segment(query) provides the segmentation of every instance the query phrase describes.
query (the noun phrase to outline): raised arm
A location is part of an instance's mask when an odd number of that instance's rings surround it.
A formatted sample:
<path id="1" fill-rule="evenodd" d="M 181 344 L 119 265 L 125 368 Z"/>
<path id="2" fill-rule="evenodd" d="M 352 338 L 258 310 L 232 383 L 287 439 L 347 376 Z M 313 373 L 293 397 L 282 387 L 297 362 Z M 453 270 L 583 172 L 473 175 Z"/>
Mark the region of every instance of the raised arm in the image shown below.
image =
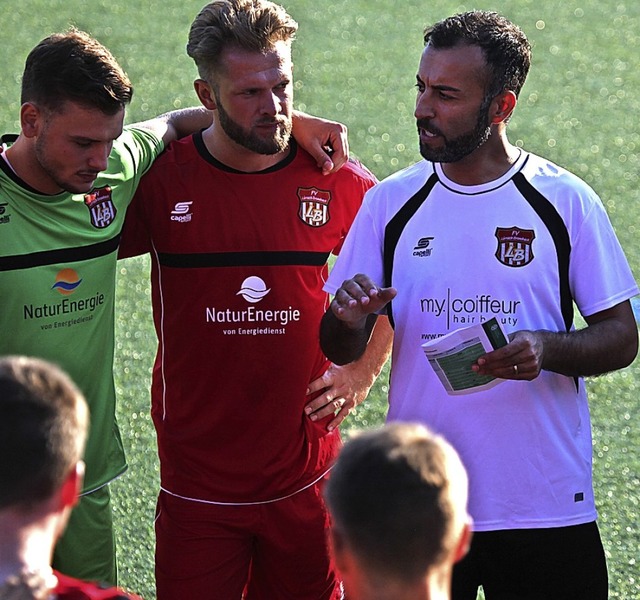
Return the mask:
<path id="1" fill-rule="evenodd" d="M 593 376 L 623 368 L 629 365 L 638 353 L 638 331 L 631 305 L 628 300 L 613 307 L 586 317 L 587 327 L 572 332 L 528 331 L 519 331 L 513 334 L 508 345 L 487 354 L 479 358 L 474 368 L 479 374 L 488 374 L 503 378 L 529 380 L 535 379 L 543 369 L 571 376 Z"/>
<path id="2" fill-rule="evenodd" d="M 149 120 L 137 123 L 136 126 L 150 130 L 163 140 L 165 147 L 174 140 L 184 137 L 202 129 L 209 127 L 212 122 L 212 116 L 211 112 L 203 107 L 192 107 L 168 112 L 160 115 Z"/>

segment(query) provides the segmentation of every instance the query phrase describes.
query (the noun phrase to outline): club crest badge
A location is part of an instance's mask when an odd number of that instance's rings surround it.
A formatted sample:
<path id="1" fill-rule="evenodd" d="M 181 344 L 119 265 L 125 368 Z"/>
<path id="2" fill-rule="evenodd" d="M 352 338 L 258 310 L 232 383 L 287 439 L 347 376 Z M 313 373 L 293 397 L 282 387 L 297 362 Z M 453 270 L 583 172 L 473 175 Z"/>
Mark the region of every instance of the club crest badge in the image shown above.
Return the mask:
<path id="1" fill-rule="evenodd" d="M 530 263 L 534 258 L 532 246 L 536 233 L 532 230 L 521 229 L 514 226 L 509 228 L 496 228 L 495 235 L 497 239 L 497 249 L 495 255 L 498 260 L 503 264 L 509 267 L 523 267 Z"/>
<path id="2" fill-rule="evenodd" d="M 112 224 L 116 217 L 117 211 L 112 199 L 112 191 L 110 186 L 106 186 L 101 188 L 96 189 L 89 193 L 84 195 L 84 202 L 89 211 L 91 219 L 91 224 L 98 229 L 103 229 Z"/>
<path id="3" fill-rule="evenodd" d="M 329 208 L 329 204 L 331 200 L 331 192 L 325 191 L 313 187 L 311 188 L 298 188 L 297 194 L 300 202 L 298 215 L 303 222 L 312 227 L 319 227 L 327 224 L 330 219 Z"/>

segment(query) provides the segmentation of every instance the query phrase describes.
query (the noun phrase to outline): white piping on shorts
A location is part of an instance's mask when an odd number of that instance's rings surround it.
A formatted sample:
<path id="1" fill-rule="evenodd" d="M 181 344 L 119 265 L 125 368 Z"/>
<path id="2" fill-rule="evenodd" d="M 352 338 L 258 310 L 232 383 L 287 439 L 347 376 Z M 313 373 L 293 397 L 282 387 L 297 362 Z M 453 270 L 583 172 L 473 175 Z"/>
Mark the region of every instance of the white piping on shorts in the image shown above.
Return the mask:
<path id="1" fill-rule="evenodd" d="M 317 483 L 333 468 L 331 466 L 316 479 L 300 489 L 287 495 L 269 500 L 253 502 L 227 502 L 211 501 L 189 497 L 174 493 L 161 486 L 160 490 L 174 497 L 189 501 L 212 505 L 231 506 L 248 506 L 269 504 L 287 499 L 311 487 Z"/>

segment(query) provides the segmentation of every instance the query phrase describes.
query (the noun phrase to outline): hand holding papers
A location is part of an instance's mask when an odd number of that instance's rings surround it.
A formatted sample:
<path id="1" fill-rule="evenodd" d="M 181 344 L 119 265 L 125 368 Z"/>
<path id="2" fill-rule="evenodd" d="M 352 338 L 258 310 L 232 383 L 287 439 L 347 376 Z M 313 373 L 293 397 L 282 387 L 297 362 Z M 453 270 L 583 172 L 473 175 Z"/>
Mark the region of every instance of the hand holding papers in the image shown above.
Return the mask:
<path id="1" fill-rule="evenodd" d="M 509 341 L 496 318 L 492 318 L 483 323 L 454 331 L 444 336 L 421 345 L 425 355 L 447 392 L 452 395 L 467 394 L 490 388 L 503 381 L 492 376 L 479 375 L 471 369 L 477 358 L 490 351 L 506 345 Z"/>

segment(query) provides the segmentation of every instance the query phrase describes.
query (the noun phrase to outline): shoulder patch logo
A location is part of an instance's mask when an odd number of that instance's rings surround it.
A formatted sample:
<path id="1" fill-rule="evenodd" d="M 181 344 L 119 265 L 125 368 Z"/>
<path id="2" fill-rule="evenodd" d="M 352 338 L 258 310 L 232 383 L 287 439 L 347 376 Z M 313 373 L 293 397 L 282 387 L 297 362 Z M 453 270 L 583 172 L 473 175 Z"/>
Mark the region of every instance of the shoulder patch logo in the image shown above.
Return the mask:
<path id="1" fill-rule="evenodd" d="M 329 208 L 329 204 L 331 200 L 331 192 L 320 190 L 314 187 L 309 188 L 298 188 L 297 193 L 300 202 L 299 207 L 298 215 L 303 222 L 312 227 L 320 227 L 328 223 L 330 219 Z"/>
<path id="2" fill-rule="evenodd" d="M 96 189 L 89 193 L 84 195 L 84 202 L 89 210 L 92 225 L 96 228 L 103 229 L 112 224 L 115 219 L 117 212 L 116 208 L 112 200 L 112 191 L 110 186 L 106 186 L 101 188 Z"/>
<path id="3" fill-rule="evenodd" d="M 495 255 L 498 260 L 503 264 L 509 267 L 522 267 L 532 262 L 534 258 L 532 244 L 536 236 L 534 230 L 521 229 L 515 226 L 507 228 L 496 228 L 495 235 L 497 239 L 497 249 Z"/>

